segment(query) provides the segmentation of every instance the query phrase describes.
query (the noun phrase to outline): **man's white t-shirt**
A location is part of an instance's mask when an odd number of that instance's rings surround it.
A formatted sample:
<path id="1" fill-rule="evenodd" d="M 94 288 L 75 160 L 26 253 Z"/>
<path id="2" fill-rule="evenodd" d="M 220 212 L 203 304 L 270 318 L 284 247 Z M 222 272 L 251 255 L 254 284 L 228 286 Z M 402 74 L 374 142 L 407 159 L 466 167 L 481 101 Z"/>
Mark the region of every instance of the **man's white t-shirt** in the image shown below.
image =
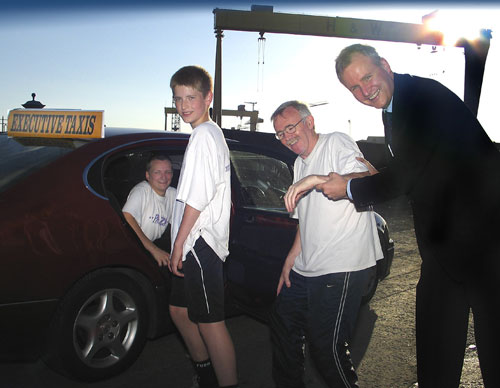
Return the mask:
<path id="1" fill-rule="evenodd" d="M 172 187 L 168 187 L 164 196 L 160 196 L 155 192 L 147 181 L 142 181 L 132 188 L 122 211 L 129 213 L 134 217 L 144 234 L 152 241 L 161 237 L 167 226 L 171 222 L 173 209 L 176 196 L 176 189 Z"/>
<path id="2" fill-rule="evenodd" d="M 183 160 L 177 191 L 177 196 L 173 213 L 171 235 L 172 244 L 174 244 L 184 213 L 185 203 L 201 212 L 199 217 L 185 242 L 183 249 L 183 261 L 186 255 L 193 247 L 197 239 L 201 236 L 223 262 L 228 254 L 229 229 L 231 198 L 230 165 L 229 151 L 221 129 L 213 121 L 207 121 L 197 126 L 192 133 Z"/>
<path id="3" fill-rule="evenodd" d="M 319 276 L 330 273 L 347 272 L 361 270 L 375 265 L 377 260 L 383 257 L 373 212 L 369 211 L 358 212 L 353 203 L 346 199 L 337 201 L 330 200 L 321 192 L 313 189 L 301 198 L 292 216 L 299 219 L 299 224 L 301 240 L 301 252 L 296 259 L 293 269 L 303 276 Z M 347 135 L 339 132 L 327 134 L 320 134 L 318 141 L 313 150 L 305 160 L 298 156 L 294 165 L 294 182 L 312 174 L 319 175 L 327 175 L 332 171 L 341 174 L 366 171 L 366 166 L 354 158 L 362 155 L 356 143 Z"/>

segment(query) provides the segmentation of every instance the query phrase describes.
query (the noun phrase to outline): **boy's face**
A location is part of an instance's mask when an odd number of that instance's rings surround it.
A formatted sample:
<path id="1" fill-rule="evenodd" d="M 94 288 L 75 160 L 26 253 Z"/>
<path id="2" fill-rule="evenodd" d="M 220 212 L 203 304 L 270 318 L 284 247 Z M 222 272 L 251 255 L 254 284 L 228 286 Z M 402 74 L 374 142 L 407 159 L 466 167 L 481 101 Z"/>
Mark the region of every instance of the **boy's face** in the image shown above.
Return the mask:
<path id="1" fill-rule="evenodd" d="M 193 129 L 200 124 L 209 120 L 209 108 L 213 98 L 213 94 L 210 90 L 204 98 L 203 93 L 194 88 L 187 86 L 178 85 L 174 87 L 173 97 L 178 114 L 182 117 L 183 121 L 190 124 Z"/>

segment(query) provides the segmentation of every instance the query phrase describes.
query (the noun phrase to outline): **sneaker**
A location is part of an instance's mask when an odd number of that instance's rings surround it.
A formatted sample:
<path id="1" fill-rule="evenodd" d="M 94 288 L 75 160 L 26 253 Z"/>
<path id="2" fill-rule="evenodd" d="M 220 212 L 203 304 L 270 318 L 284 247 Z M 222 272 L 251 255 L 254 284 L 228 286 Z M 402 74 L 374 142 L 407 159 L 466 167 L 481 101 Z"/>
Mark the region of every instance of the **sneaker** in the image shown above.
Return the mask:
<path id="1" fill-rule="evenodd" d="M 195 375 L 192 376 L 192 384 L 190 388 L 199 388 L 199 376 L 195 374 Z"/>

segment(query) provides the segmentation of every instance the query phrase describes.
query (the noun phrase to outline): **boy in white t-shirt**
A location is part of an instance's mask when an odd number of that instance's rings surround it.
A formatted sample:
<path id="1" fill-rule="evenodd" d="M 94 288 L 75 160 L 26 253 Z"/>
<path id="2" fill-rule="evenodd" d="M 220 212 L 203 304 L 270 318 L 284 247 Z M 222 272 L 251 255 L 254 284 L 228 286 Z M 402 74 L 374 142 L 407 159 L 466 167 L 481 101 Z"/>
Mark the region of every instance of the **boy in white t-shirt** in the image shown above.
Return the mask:
<path id="1" fill-rule="evenodd" d="M 172 75 L 170 85 L 177 111 L 184 121 L 190 124 L 193 130 L 185 153 L 180 175 L 172 223 L 172 253 L 169 265 L 175 279 L 184 278 L 184 282 L 173 281 L 170 302 L 170 313 L 185 342 L 196 367 L 199 378 L 204 366 L 212 364 L 220 387 L 237 387 L 236 359 L 233 343 L 225 324 L 224 309 L 223 262 L 228 254 L 229 226 L 231 199 L 230 166 L 229 151 L 221 129 L 209 118 L 209 108 L 213 97 L 211 76 L 202 68 L 197 66 L 185 66 Z M 204 384 L 201 377 L 199 383 L 200 387 Z"/>
<path id="2" fill-rule="evenodd" d="M 137 235 L 144 246 L 151 254 L 160 266 L 166 266 L 170 254 L 165 250 L 169 250 L 168 244 L 162 244 L 163 241 L 168 241 L 168 238 L 164 239 L 163 236 L 168 224 L 171 224 L 172 214 L 176 196 L 176 189 L 170 186 L 173 175 L 173 171 L 171 161 L 167 155 L 159 154 L 155 154 L 150 157 L 146 166 L 145 179 L 133 187 L 122 210 L 125 218 Z"/>

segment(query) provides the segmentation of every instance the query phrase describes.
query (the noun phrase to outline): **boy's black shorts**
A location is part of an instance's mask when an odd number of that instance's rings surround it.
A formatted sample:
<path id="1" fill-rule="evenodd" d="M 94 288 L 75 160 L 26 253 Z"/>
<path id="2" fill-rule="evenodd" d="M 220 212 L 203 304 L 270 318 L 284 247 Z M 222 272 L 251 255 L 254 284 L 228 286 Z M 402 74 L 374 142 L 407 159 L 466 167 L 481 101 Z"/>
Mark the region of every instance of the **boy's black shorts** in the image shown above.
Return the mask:
<path id="1" fill-rule="evenodd" d="M 186 259 L 183 263 L 184 278 L 172 276 L 172 287 L 170 299 L 170 304 L 174 306 L 183 307 L 187 306 L 189 319 L 196 323 L 210 323 L 224 321 L 224 294 L 223 271 L 223 262 L 201 236 L 196 242 L 193 249 L 187 254 Z"/>
<path id="2" fill-rule="evenodd" d="M 186 295 L 185 288 L 184 290 L 185 285 L 184 278 L 171 274 L 171 289 L 169 301 L 170 305 L 178 307 L 187 307 Z"/>

